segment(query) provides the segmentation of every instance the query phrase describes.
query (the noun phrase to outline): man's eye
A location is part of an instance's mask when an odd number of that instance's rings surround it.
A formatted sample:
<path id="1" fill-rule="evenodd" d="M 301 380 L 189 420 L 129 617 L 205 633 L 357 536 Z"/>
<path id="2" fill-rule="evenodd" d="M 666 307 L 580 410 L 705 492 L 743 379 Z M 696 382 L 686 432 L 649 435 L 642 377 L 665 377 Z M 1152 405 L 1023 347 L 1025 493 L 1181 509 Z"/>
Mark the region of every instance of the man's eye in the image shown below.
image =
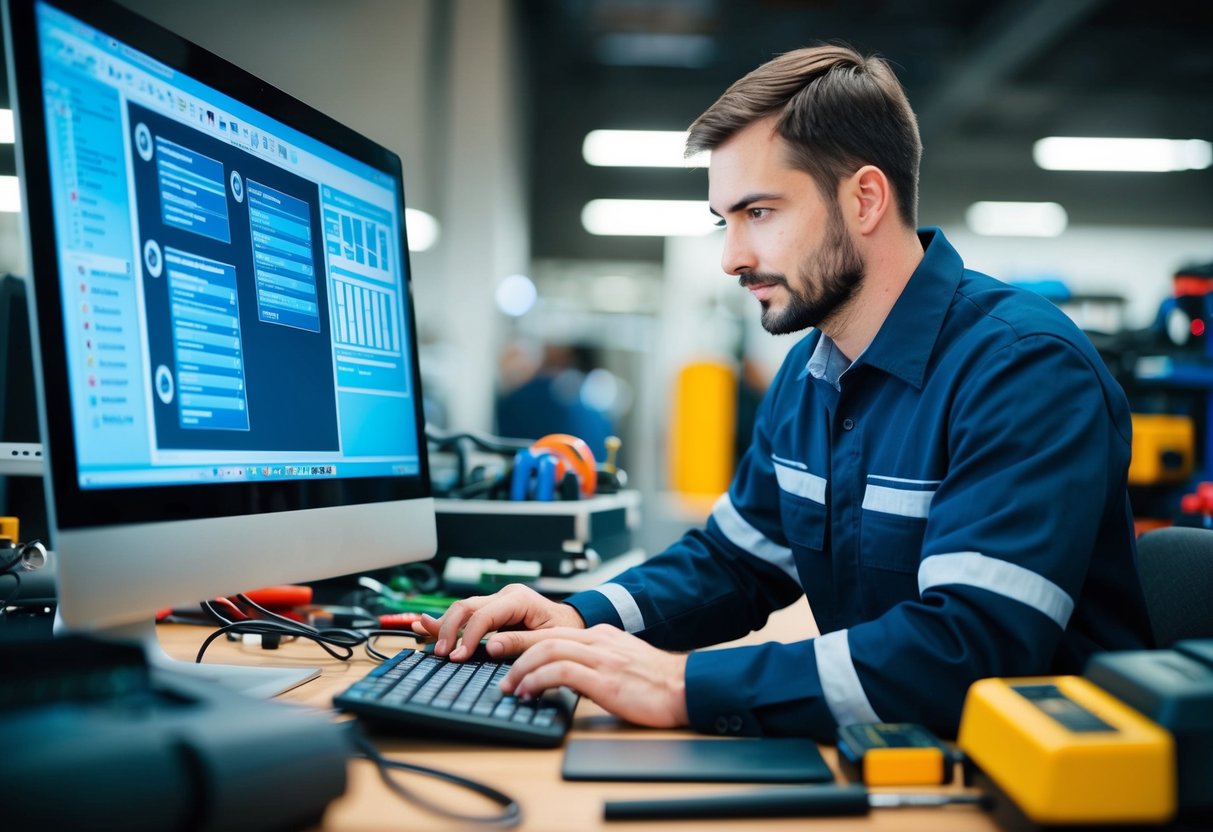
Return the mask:
<path id="1" fill-rule="evenodd" d="M 714 227 L 719 228 L 726 228 L 726 220 L 722 217 L 717 217 L 713 222 Z"/>
<path id="2" fill-rule="evenodd" d="M 751 219 L 760 220 L 764 218 L 769 213 L 770 209 L 768 208 L 750 208 L 747 212 Z"/>

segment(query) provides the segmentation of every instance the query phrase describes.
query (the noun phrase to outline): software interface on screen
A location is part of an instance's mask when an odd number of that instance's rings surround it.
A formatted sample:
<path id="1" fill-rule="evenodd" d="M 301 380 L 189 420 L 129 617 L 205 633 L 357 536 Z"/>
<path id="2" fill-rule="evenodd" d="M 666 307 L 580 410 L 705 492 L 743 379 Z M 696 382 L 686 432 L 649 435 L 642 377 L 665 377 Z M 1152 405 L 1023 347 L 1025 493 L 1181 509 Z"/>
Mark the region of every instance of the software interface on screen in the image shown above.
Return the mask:
<path id="1" fill-rule="evenodd" d="M 402 201 L 395 178 L 307 137 L 51 7 L 38 5 L 38 24 L 68 366 L 81 489 L 173 484 L 418 474 L 419 462 L 404 269 L 408 266 L 400 249 Z"/>

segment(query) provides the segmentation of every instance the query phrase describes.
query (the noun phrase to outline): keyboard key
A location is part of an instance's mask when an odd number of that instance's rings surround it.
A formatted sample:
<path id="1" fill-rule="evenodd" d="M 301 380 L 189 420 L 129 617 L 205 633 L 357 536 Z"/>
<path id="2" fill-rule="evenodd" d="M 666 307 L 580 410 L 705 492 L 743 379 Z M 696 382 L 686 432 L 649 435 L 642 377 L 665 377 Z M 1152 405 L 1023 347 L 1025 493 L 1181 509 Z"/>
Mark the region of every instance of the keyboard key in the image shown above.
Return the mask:
<path id="1" fill-rule="evenodd" d="M 452 662 L 441 667 L 428 678 L 414 696 L 411 701 L 421 704 L 426 704 L 432 701 L 442 688 L 445 683 L 454 676 L 458 666 Z"/>
<path id="2" fill-rule="evenodd" d="M 510 719 L 517 706 L 517 701 L 514 697 L 510 696 L 502 699 L 495 708 L 492 714 L 493 718 L 504 719 Z"/>
<path id="3" fill-rule="evenodd" d="M 480 697 L 492 676 L 493 667 L 482 665 L 476 669 L 475 673 L 469 682 L 462 690 L 452 706 L 452 710 L 460 712 L 470 712 Z"/>

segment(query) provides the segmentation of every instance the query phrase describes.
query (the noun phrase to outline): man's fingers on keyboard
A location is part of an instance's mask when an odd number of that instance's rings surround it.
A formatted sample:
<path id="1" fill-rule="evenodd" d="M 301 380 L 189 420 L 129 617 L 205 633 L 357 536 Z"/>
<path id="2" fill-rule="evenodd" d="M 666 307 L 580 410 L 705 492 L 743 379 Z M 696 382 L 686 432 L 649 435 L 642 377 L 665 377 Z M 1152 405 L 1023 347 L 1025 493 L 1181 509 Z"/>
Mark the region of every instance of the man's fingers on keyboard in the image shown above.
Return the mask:
<path id="1" fill-rule="evenodd" d="M 561 661 L 572 661 L 587 667 L 596 668 L 603 664 L 606 658 L 601 650 L 581 639 L 566 637 L 571 634 L 578 634 L 583 631 L 554 629 L 545 631 L 537 631 L 526 635 L 540 635 L 541 642 L 534 645 L 534 649 L 529 649 L 514 663 L 503 681 L 503 690 L 509 690 L 520 687 L 519 683 L 526 679 L 538 669 Z M 523 693 L 536 694 L 541 690 L 529 689 L 523 684 Z"/>
<path id="2" fill-rule="evenodd" d="M 523 585 L 511 584 L 491 596 L 467 600 L 477 601 L 471 614 L 465 621 L 460 646 L 450 654 L 454 660 L 465 660 L 486 635 L 506 628 L 520 625 L 527 627 L 535 626 L 537 618 L 540 626 L 544 626 L 551 608 L 557 606 Z"/>
<path id="3" fill-rule="evenodd" d="M 565 626 L 536 630 L 508 631 L 498 632 L 491 637 L 489 643 L 489 654 L 506 656 L 523 654 L 528 651 L 535 653 L 531 648 L 545 642 L 557 640 L 566 640 L 588 645 L 611 644 L 610 639 L 624 633 L 616 628 L 604 624 L 589 629 Z M 497 642 L 502 648 L 498 654 L 494 647 Z M 541 650 L 536 656 L 543 655 Z"/>
<path id="4" fill-rule="evenodd" d="M 451 658 L 458 661 L 467 659 L 484 636 L 501 628 L 518 622 L 522 616 L 516 605 L 510 598 L 495 595 L 485 598 L 467 599 L 481 601 L 464 621 L 459 643 L 451 652 Z"/>
<path id="5" fill-rule="evenodd" d="M 498 631 L 488 639 L 487 650 L 495 659 L 517 656 L 539 642 L 557 636 L 562 628 L 534 630 Z"/>
<path id="6" fill-rule="evenodd" d="M 419 635 L 424 636 L 430 641 L 438 635 L 440 624 L 439 620 L 434 618 L 428 614 L 422 614 L 421 618 L 417 621 L 413 622 L 412 627 L 413 632 Z"/>
<path id="7" fill-rule="evenodd" d="M 490 601 L 491 597 L 475 596 L 457 601 L 450 606 L 442 617 L 437 620 L 439 627 L 435 649 L 435 653 L 440 656 L 446 656 L 454 651 L 459 640 L 459 631 L 466 629 L 466 624 L 473 618 L 476 611 L 486 603 Z M 479 642 L 478 635 L 473 643 Z"/>
<path id="8" fill-rule="evenodd" d="M 545 691 L 563 686 L 576 690 L 595 701 L 601 696 L 609 701 L 609 696 L 604 689 L 605 685 L 604 676 L 596 669 L 573 659 L 567 659 L 547 663 L 527 673 L 513 690 L 513 694 L 521 698 L 536 697 Z"/>

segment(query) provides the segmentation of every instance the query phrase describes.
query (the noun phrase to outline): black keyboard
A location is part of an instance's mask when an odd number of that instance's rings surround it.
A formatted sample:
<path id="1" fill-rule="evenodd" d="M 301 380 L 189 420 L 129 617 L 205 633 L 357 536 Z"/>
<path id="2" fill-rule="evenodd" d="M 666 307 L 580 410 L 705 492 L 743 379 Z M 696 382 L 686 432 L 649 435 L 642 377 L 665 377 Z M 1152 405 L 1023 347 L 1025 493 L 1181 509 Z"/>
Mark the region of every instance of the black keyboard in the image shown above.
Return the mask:
<path id="1" fill-rule="evenodd" d="M 455 662 L 417 650 L 405 649 L 333 699 L 336 707 L 375 723 L 407 729 L 422 737 L 446 736 L 517 745 L 552 747 L 560 745 L 569 729 L 578 696 L 565 688 L 548 692 L 528 702 L 502 694 L 499 685 L 510 665 L 491 661 Z"/>

